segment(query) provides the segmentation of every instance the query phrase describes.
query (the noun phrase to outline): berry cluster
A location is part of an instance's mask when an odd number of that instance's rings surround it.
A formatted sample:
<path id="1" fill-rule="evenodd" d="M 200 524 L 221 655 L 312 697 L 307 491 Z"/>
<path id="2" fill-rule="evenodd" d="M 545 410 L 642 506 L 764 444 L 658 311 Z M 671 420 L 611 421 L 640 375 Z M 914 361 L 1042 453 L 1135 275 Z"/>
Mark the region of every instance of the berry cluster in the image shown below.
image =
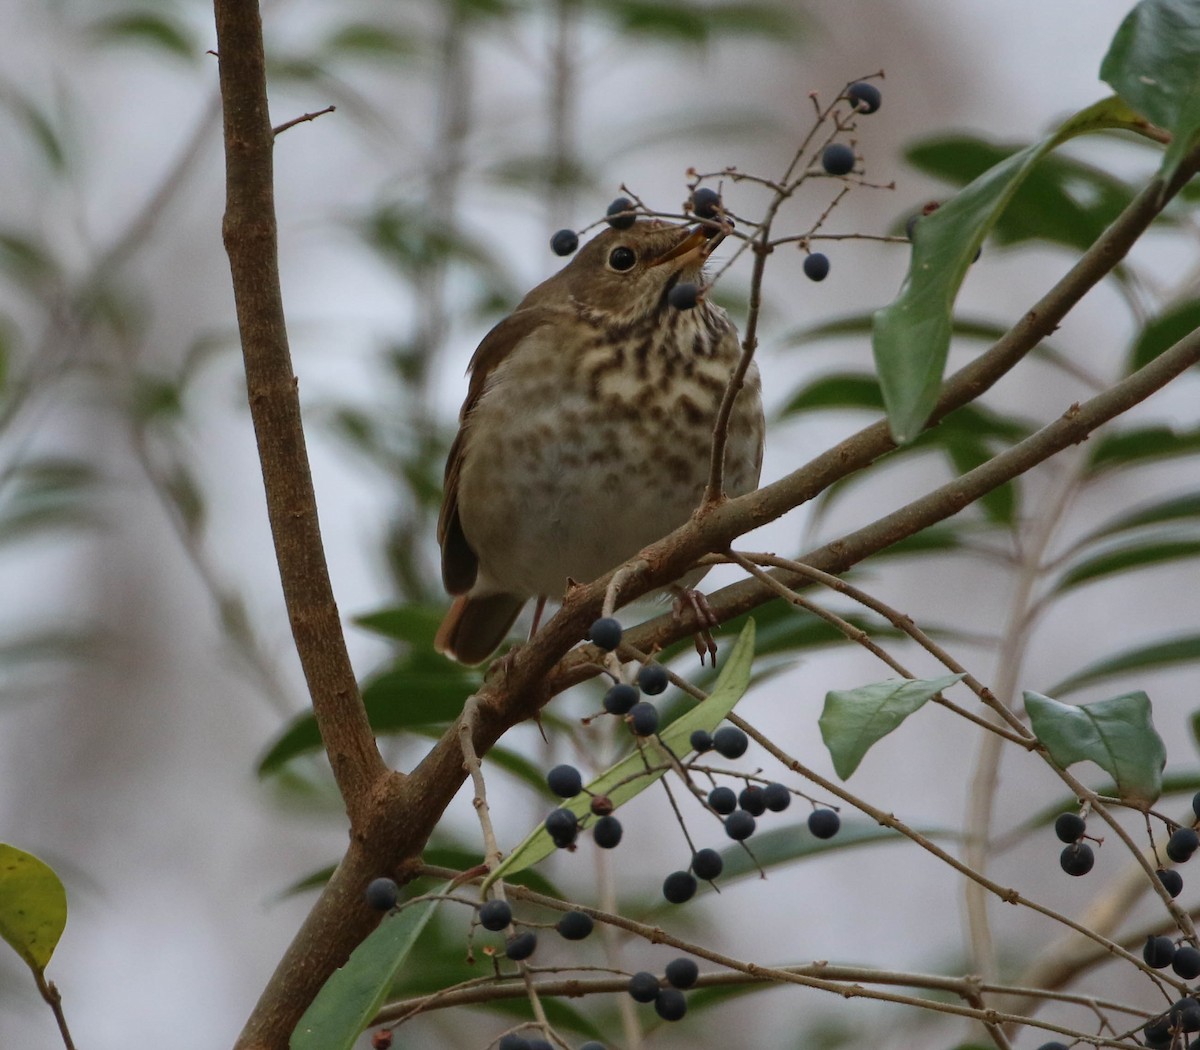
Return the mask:
<path id="1" fill-rule="evenodd" d="M 1072 876 L 1081 876 L 1090 872 L 1095 862 L 1094 850 L 1084 840 L 1087 823 L 1081 815 L 1071 812 L 1064 812 L 1057 817 L 1055 823 L 1055 833 L 1060 841 L 1067 844 L 1060 854 L 1060 865 L 1063 871 Z"/>
<path id="2" fill-rule="evenodd" d="M 508 1033 L 502 1037 L 497 1044 L 497 1050 L 556 1050 L 550 1042 L 540 1037 L 528 1037 L 518 1033 Z M 589 1041 L 581 1046 L 578 1050 L 606 1050 L 603 1044 L 596 1041 Z"/>
<path id="3" fill-rule="evenodd" d="M 661 1018 L 667 1021 L 678 1021 L 687 1013 L 687 1003 L 683 991 L 696 985 L 699 975 L 698 967 L 694 960 L 686 956 L 673 959 L 664 970 L 665 986 L 655 974 L 645 971 L 639 971 L 630 978 L 628 989 L 630 996 L 636 1001 L 644 1004 L 653 1003 L 656 1011 Z"/>

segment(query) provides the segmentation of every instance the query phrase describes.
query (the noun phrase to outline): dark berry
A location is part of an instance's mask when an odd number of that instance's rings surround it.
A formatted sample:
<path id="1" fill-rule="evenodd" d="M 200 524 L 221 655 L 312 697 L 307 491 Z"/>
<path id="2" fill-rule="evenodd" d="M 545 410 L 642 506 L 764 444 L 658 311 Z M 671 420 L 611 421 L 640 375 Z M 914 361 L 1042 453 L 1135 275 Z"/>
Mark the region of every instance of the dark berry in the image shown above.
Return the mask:
<path id="1" fill-rule="evenodd" d="M 840 828 L 840 816 L 836 811 L 826 808 L 819 808 L 812 811 L 807 818 L 807 825 L 811 834 L 820 839 L 829 839 L 836 835 Z"/>
<path id="2" fill-rule="evenodd" d="M 634 213 L 635 204 L 626 197 L 618 197 L 607 208 L 606 215 L 608 224 L 613 228 L 621 230 L 630 228 L 634 224 L 636 217 Z"/>
<path id="3" fill-rule="evenodd" d="M 390 878 L 382 877 L 375 879 L 370 882 L 365 892 L 366 901 L 371 908 L 380 911 L 389 911 L 396 906 L 398 898 L 398 887 L 396 882 Z"/>
<path id="4" fill-rule="evenodd" d="M 709 848 L 702 848 L 692 855 L 692 871 L 699 878 L 711 881 L 720 875 L 723 869 L 723 862 L 721 856 L 716 850 Z"/>
<path id="5" fill-rule="evenodd" d="M 865 114 L 875 113 L 881 106 L 881 93 L 878 87 L 868 82 L 857 82 L 850 85 L 846 92 L 846 96 L 858 112 Z"/>
<path id="6" fill-rule="evenodd" d="M 1198 820 L 1200 818 L 1200 792 L 1198 792 L 1193 796 L 1192 803 L 1192 808 Z"/>
<path id="7" fill-rule="evenodd" d="M 638 1002 L 647 1003 L 654 1001 L 660 991 L 659 979 L 653 974 L 645 971 L 641 971 L 634 974 L 630 979 L 628 987 L 629 994 Z"/>
<path id="8" fill-rule="evenodd" d="M 1148 936 L 1143 951 L 1143 958 L 1147 965 L 1155 969 L 1162 969 L 1171 964 L 1175 954 L 1175 945 L 1171 938 L 1166 936 Z"/>
<path id="9" fill-rule="evenodd" d="M 505 901 L 498 899 L 492 899 L 483 904 L 479 910 L 479 921 L 482 926 L 489 931 L 498 932 L 505 929 L 511 924 L 512 918 L 511 906 Z"/>
<path id="10" fill-rule="evenodd" d="M 640 737 L 650 736 L 656 732 L 659 722 L 659 714 L 656 708 L 649 702 L 641 701 L 634 705 L 627 716 L 634 734 Z"/>
<path id="11" fill-rule="evenodd" d="M 691 873 L 684 871 L 676 871 L 667 876 L 663 884 L 663 895 L 668 902 L 675 904 L 682 904 L 693 897 L 697 888 L 697 880 Z"/>
<path id="12" fill-rule="evenodd" d="M 562 764 L 552 768 L 546 776 L 547 785 L 554 794 L 566 800 L 579 794 L 582 789 L 582 778 L 579 770 L 569 764 Z"/>
<path id="13" fill-rule="evenodd" d="M 498 1044 L 498 1050 L 531 1050 L 529 1041 L 524 1037 L 516 1033 L 509 1033 L 502 1037 Z"/>
<path id="14" fill-rule="evenodd" d="M 813 252 L 806 256 L 803 263 L 804 274 L 811 280 L 818 282 L 823 281 L 827 276 L 830 270 L 830 259 L 822 252 Z"/>
<path id="15" fill-rule="evenodd" d="M 744 810 L 736 810 L 725 818 L 724 825 L 727 835 L 736 841 L 742 841 L 750 837 L 754 832 L 756 828 L 755 818 L 749 813 Z"/>
<path id="16" fill-rule="evenodd" d="M 668 304 L 677 310 L 686 311 L 696 307 L 699 300 L 699 286 L 692 282 L 679 282 L 672 287 L 668 293 L 667 298 Z"/>
<path id="17" fill-rule="evenodd" d="M 638 672 L 636 681 L 639 687 L 646 695 L 658 695 L 665 691 L 669 683 L 669 677 L 666 668 L 657 663 L 651 663 L 641 667 Z"/>
<path id="18" fill-rule="evenodd" d="M 1160 869 L 1155 873 L 1171 898 L 1175 898 L 1182 891 L 1183 885 L 1183 880 L 1179 873 L 1173 869 Z"/>
<path id="19" fill-rule="evenodd" d="M 1068 1050 L 1065 1044 L 1058 1041 L 1051 1041 L 1040 1046 L 1037 1050 Z"/>
<path id="20" fill-rule="evenodd" d="M 561 807 L 551 812 L 545 820 L 544 827 L 556 844 L 561 847 L 569 845 L 575 840 L 578 830 L 578 819 L 572 811 Z"/>
<path id="21" fill-rule="evenodd" d="M 668 963 L 665 969 L 665 977 L 669 984 L 678 989 L 687 989 L 692 987 L 698 979 L 699 971 L 697 963 L 691 957 L 679 957 Z"/>
<path id="22" fill-rule="evenodd" d="M 1074 843 L 1082 837 L 1085 831 L 1085 820 L 1077 814 L 1072 812 L 1061 813 L 1056 819 L 1054 827 L 1056 836 L 1064 843 Z"/>
<path id="23" fill-rule="evenodd" d="M 567 911 L 560 919 L 556 925 L 557 932 L 565 939 L 573 941 L 582 940 L 588 937 L 594 929 L 593 919 L 585 913 L 578 911 Z"/>
<path id="24" fill-rule="evenodd" d="M 711 750 L 713 746 L 713 739 L 711 735 L 708 731 L 701 729 L 696 729 L 690 736 L 689 741 L 691 748 L 699 754 Z"/>
<path id="25" fill-rule="evenodd" d="M 708 805 L 716 812 L 721 815 L 727 815 L 733 812 L 737 807 L 737 796 L 731 788 L 723 786 L 712 788 L 708 796 Z"/>
<path id="26" fill-rule="evenodd" d="M 1093 868 L 1095 859 L 1093 851 L 1087 843 L 1079 842 L 1065 847 L 1060 855 L 1060 865 L 1063 871 L 1072 876 L 1081 876 L 1086 874 Z"/>
<path id="27" fill-rule="evenodd" d="M 612 617 L 601 617 L 593 622 L 588 630 L 587 639 L 600 648 L 610 652 L 616 650 L 620 644 L 622 636 L 622 629 L 619 621 Z"/>
<path id="28" fill-rule="evenodd" d="M 551 237 L 550 244 L 553 252 L 559 256 L 568 256 L 577 250 L 579 243 L 578 235 L 572 229 L 560 229 Z"/>
<path id="29" fill-rule="evenodd" d="M 773 812 L 782 812 L 790 806 L 792 797 L 790 792 L 782 783 L 769 783 L 763 790 L 766 808 Z"/>
<path id="30" fill-rule="evenodd" d="M 1171 961 L 1172 970 L 1181 978 L 1188 981 L 1200 977 L 1200 951 L 1190 945 L 1185 945 L 1177 948 Z"/>
<path id="31" fill-rule="evenodd" d="M 610 815 L 599 818 L 593 829 L 593 837 L 596 844 L 599 848 L 610 849 L 615 848 L 621 841 L 623 830 L 621 823 L 616 817 Z"/>
<path id="32" fill-rule="evenodd" d="M 546 1040 L 539 1038 L 528 1039 L 529 1050 L 554 1050 L 552 1044 Z"/>
<path id="33" fill-rule="evenodd" d="M 745 753 L 748 748 L 749 742 L 747 735 L 740 729 L 734 726 L 722 726 L 713 735 L 713 747 L 719 754 L 728 759 L 736 759 Z"/>
<path id="34" fill-rule="evenodd" d="M 714 190 L 706 187 L 699 187 L 693 191 L 690 204 L 690 211 L 699 218 L 706 219 L 713 219 L 718 217 L 722 197 Z"/>
<path id="35" fill-rule="evenodd" d="M 821 165 L 828 174 L 838 176 L 846 175 L 852 171 L 856 162 L 855 152 L 849 146 L 842 143 L 832 143 L 823 150 L 821 157 Z"/>
<path id="36" fill-rule="evenodd" d="M 1170 1020 L 1166 1014 L 1147 1022 L 1143 1029 L 1143 1035 L 1147 1046 L 1158 1050 L 1170 1046 L 1172 1040 Z"/>
<path id="37" fill-rule="evenodd" d="M 607 692 L 604 698 L 603 705 L 608 714 L 623 715 L 629 712 L 637 702 L 640 694 L 636 687 L 623 683 L 619 683 L 612 686 Z"/>
<path id="38" fill-rule="evenodd" d="M 1179 827 L 1171 836 L 1166 847 L 1166 853 L 1171 860 L 1177 863 L 1186 863 L 1200 846 L 1200 839 L 1195 830 L 1187 827 Z"/>
<path id="39" fill-rule="evenodd" d="M 756 785 L 748 785 L 739 793 L 738 800 L 740 808 L 756 817 L 762 815 L 766 810 L 766 802 L 764 789 Z"/>
<path id="40" fill-rule="evenodd" d="M 1200 1031 L 1200 1005 L 1195 998 L 1186 997 L 1173 1004 L 1168 1011 L 1168 1019 L 1174 1028 L 1187 1032 L 1195 1032 Z"/>
<path id="41" fill-rule="evenodd" d="M 666 988 L 660 990 L 654 1001 L 656 1011 L 661 1018 L 667 1021 L 677 1021 L 683 1018 L 687 1011 L 687 1005 L 685 997 L 682 992 L 674 988 Z"/>
<path id="42" fill-rule="evenodd" d="M 505 946 L 506 956 L 513 961 L 519 961 L 529 958 L 537 948 L 537 935 L 531 931 L 526 931 L 507 938 Z"/>

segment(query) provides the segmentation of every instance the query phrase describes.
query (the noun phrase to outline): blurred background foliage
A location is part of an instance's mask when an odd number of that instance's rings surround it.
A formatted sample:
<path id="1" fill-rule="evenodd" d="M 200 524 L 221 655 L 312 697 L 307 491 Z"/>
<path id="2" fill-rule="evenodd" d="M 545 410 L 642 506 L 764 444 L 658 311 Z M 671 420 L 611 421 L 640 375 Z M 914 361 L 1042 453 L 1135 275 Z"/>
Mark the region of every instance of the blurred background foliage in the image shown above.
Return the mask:
<path id="1" fill-rule="evenodd" d="M 210 8 L 197 0 L 95 0 L 10 12 L 0 101 L 0 451 L 0 716 L 9 784 L 5 836 L 51 858 L 83 905 L 58 959 L 93 1046 L 118 1046 L 128 1022 L 99 1018 L 111 988 L 84 965 L 122 943 L 139 963 L 174 937 L 187 960 L 162 966 L 163 981 L 211 968 L 187 1001 L 154 991 L 156 975 L 134 978 L 147 1032 L 206 1016 L 177 1046 L 228 1042 L 304 908 L 303 893 L 254 918 L 258 952 L 239 970 L 229 939 L 261 901 L 316 884 L 340 848 L 340 819 L 294 664 L 263 521 L 220 234 L 221 162 Z M 792 0 L 399 0 L 391 5 L 275 0 L 265 8 L 274 121 L 337 108 L 279 135 L 277 165 L 285 294 L 331 559 L 373 723 L 401 769 L 455 714 L 479 677 L 432 654 L 430 642 L 444 606 L 432 533 L 465 362 L 481 334 L 558 263 L 545 247 L 550 231 L 592 223 L 624 182 L 664 211 L 685 200 L 687 168 L 777 173 L 812 118 L 811 89 L 830 99 L 845 82 L 885 67 L 884 109 L 859 123 L 867 176 L 896 192 L 857 191 L 832 217 L 838 231 L 901 235 L 906 219 L 1041 134 L 1025 117 L 963 132 L 943 130 L 961 115 L 939 86 L 976 71 L 943 47 L 944 24 L 865 2 L 840 11 Z M 1195 790 L 1185 726 L 1196 702 L 1184 684 L 1200 656 L 1194 581 L 1200 545 L 1200 404 L 1194 375 L 1080 449 L 855 572 L 990 673 L 1001 696 L 1023 687 L 1086 699 L 1146 680 L 1184 764 L 1171 790 Z M 1015 377 L 862 477 L 850 478 L 749 544 L 795 555 L 1006 449 L 1071 403 L 1145 363 L 1200 322 L 1194 192 L 1186 192 L 1104 287 L 1091 316 L 1069 326 Z M 819 297 L 783 252 L 769 269 L 763 361 L 772 416 L 768 481 L 880 413 L 867 351 L 870 311 L 892 298 L 906 249 L 850 239 L 823 245 L 835 267 Z M 959 363 L 995 339 L 1127 202 L 1157 165 L 1158 152 L 1138 140 L 1077 143 L 1043 163 L 1014 199 L 965 289 L 954 352 Z M 954 727 L 908 735 L 855 785 L 895 794 L 949 841 L 970 798 L 987 796 L 992 831 L 1032 844 L 1052 817 L 1030 821 L 1027 795 L 996 796 L 996 756 L 975 755 L 975 739 Z M 758 611 L 761 722 L 784 736 L 813 732 L 820 694 L 879 674 L 820 622 L 776 604 Z M 623 746 L 619 736 L 578 721 L 598 707 L 598 690 L 582 686 L 546 711 L 547 743 L 522 727 L 488 757 L 513 843 L 548 804 L 540 770 L 561 757 L 599 769 Z M 983 965 L 948 923 L 936 938 L 914 904 L 913 915 L 873 916 L 877 942 L 849 948 L 834 921 L 800 941 L 762 934 L 755 948 L 772 962 L 834 957 L 952 972 Z M 763 1047 L 953 1044 L 961 1029 L 807 1000 L 804 1013 L 776 991 Z M 850 825 L 831 848 L 783 831 L 763 854 L 772 892 L 729 886 L 730 905 L 770 910 L 781 892 L 862 894 L 861 856 L 879 833 Z M 576 856 L 541 873 L 543 887 L 668 922 L 655 898 L 669 859 L 619 878 Z M 462 916 L 442 915 L 426 931 L 421 970 L 399 993 L 412 994 L 466 974 Z M 28 1045 L 45 1021 L 18 974 L 0 963 L 0 995 L 20 1005 L 0 1025 L 0 1044 Z M 449 817 L 426 859 L 466 867 L 480 852 L 468 808 Z M 1034 965 L 1046 941 L 1018 919 L 998 934 L 1000 967 L 1011 977 Z M 555 1004 L 566 1030 L 584 1036 L 622 1031 L 619 1003 Z M 222 857 L 206 888 L 164 927 L 171 880 L 194 875 L 205 841 Z M 421 1021 L 424 1038 L 481 1046 L 502 1021 L 474 1018 Z M 721 1004 L 704 1024 L 734 1033 L 762 1008 L 714 992 L 693 996 L 693 1013 Z M 731 937 L 717 904 L 668 916 L 695 937 Z M 641 800 L 642 847 L 660 852 L 666 813 Z M 793 203 L 800 230 L 829 202 L 828 187 Z M 696 1020 L 652 1036 L 653 1046 L 692 1044 Z M 726 183 L 727 199 L 747 215 L 760 203 L 750 186 Z M 1027 870 L 1029 856 L 1013 847 L 975 860 Z M 944 783 L 922 778 L 922 748 L 946 762 Z M 736 317 L 746 278 L 735 270 L 722 284 Z M 849 620 L 889 641 L 887 625 L 840 607 Z M 674 667 L 703 684 L 685 643 Z M 271 790 L 266 803 L 249 779 L 255 768 Z"/>

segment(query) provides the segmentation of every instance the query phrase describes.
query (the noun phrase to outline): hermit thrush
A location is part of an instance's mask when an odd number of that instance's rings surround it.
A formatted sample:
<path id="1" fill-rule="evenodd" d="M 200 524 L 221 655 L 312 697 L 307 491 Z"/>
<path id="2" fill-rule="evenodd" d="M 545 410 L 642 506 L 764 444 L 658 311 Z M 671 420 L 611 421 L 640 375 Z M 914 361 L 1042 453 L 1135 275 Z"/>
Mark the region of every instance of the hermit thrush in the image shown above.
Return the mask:
<path id="1" fill-rule="evenodd" d="M 709 231 L 648 220 L 599 234 L 559 273 L 533 289 L 510 315 L 487 334 L 471 359 L 469 390 L 448 460 L 438 529 L 444 585 L 456 598 L 437 635 L 436 649 L 467 664 L 481 663 L 500 645 L 527 599 L 561 598 L 569 583 L 595 579 L 686 522 L 701 502 L 708 476 L 714 420 L 740 352 L 736 330 L 723 310 L 703 298 L 691 310 L 669 304 L 669 291 L 681 282 L 699 282 L 703 265 L 716 241 Z M 757 487 L 762 457 L 764 426 L 758 370 L 751 364 L 731 417 L 724 467 L 725 491 L 736 496 Z"/>

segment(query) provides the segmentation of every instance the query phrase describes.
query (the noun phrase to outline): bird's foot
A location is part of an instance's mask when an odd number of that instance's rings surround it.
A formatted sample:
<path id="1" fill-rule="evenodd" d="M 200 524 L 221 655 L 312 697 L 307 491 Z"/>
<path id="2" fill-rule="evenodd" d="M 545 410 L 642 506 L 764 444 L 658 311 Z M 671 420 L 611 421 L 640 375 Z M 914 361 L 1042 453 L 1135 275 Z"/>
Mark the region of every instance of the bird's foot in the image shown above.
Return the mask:
<path id="1" fill-rule="evenodd" d="M 685 608 L 690 609 L 694 615 L 697 622 L 697 627 L 694 633 L 694 644 L 703 667 L 707 655 L 715 668 L 717 660 L 717 647 L 711 631 L 720 624 L 704 593 L 690 588 L 678 588 L 672 607 L 672 615 L 678 621 L 683 621 Z"/>

